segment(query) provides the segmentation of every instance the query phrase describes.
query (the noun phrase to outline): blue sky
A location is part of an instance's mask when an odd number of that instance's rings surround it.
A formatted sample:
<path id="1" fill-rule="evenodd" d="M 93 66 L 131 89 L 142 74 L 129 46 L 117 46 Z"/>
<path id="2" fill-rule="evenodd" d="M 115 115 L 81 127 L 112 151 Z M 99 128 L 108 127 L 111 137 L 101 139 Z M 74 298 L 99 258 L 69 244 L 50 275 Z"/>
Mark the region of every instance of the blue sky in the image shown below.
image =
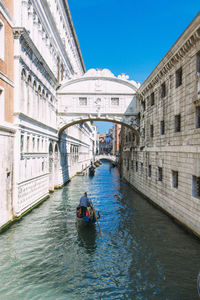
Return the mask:
<path id="1" fill-rule="evenodd" d="M 91 68 L 109 68 L 116 76 L 122 73 L 128 74 L 132 80 L 143 82 L 190 23 L 200 10 L 200 0 L 190 0 L 149 1 L 141 0 L 139 1 L 131 0 L 68 0 L 69 5 L 73 21 L 78 38 L 84 62 L 87 70 Z M 110 127 L 111 123 L 106 127 Z"/>

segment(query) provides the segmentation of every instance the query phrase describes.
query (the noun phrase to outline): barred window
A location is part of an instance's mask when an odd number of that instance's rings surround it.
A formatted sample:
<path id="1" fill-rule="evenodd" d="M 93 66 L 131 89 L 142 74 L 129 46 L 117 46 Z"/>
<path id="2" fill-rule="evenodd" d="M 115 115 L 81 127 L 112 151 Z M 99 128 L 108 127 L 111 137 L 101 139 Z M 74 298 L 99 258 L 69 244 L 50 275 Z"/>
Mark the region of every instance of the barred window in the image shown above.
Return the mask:
<path id="1" fill-rule="evenodd" d="M 176 115 L 175 117 L 175 121 L 174 128 L 175 126 L 174 131 L 176 132 L 180 132 L 181 130 L 181 115 L 179 114 L 180 115 Z"/>
<path id="2" fill-rule="evenodd" d="M 196 127 L 196 128 L 200 128 L 200 106 L 197 106 L 196 109 L 195 118 L 196 120 L 195 119 Z"/>
<path id="3" fill-rule="evenodd" d="M 153 106 L 155 102 L 155 98 L 154 93 L 153 91 L 150 96 L 150 105 Z"/>
<path id="4" fill-rule="evenodd" d="M 153 138 L 154 134 L 154 129 L 152 123 L 150 126 L 150 137 Z"/>
<path id="5" fill-rule="evenodd" d="M 174 188 L 178 188 L 178 171 L 176 171 L 172 170 L 172 185 Z"/>
<path id="6" fill-rule="evenodd" d="M 199 74 L 200 72 L 200 50 L 196 55 L 196 70 Z"/>
<path id="7" fill-rule="evenodd" d="M 158 167 L 158 181 L 162 181 L 163 177 L 163 169 L 160 167 Z"/>
<path id="8" fill-rule="evenodd" d="M 181 84 L 182 86 L 182 67 L 180 67 L 176 72 L 176 88 L 180 86 Z"/>
<path id="9" fill-rule="evenodd" d="M 82 106 L 87 106 L 87 99 L 85 96 L 84 98 L 80 97 L 79 100 L 79 105 Z"/>
<path id="10" fill-rule="evenodd" d="M 160 123 L 160 134 L 163 135 L 165 134 L 165 123 L 163 119 Z"/>
<path id="11" fill-rule="evenodd" d="M 140 172 L 142 176 L 143 173 L 143 163 L 141 161 L 140 168 Z"/>
<path id="12" fill-rule="evenodd" d="M 135 168 L 134 167 L 134 162 L 135 161 L 131 160 L 131 169 Z"/>
<path id="13" fill-rule="evenodd" d="M 0 46 L 1 44 L 0 49 L 0 59 L 3 60 L 4 60 L 4 56 L 5 42 L 5 33 L 4 24 L 0 19 Z"/>
<path id="14" fill-rule="evenodd" d="M 141 102 L 142 108 L 144 112 L 146 109 L 146 107 L 145 100 Z"/>
<path id="15" fill-rule="evenodd" d="M 197 197 L 195 198 L 200 198 L 200 177 L 192 176 L 192 196 Z"/>
<path id="16" fill-rule="evenodd" d="M 142 128 L 141 136 L 144 138 L 145 138 L 145 128 Z"/>
<path id="17" fill-rule="evenodd" d="M 119 98 L 111 98 L 111 105 L 119 106 Z"/>
<path id="18" fill-rule="evenodd" d="M 150 164 L 148 167 L 148 177 L 151 177 L 152 172 L 152 168 Z"/>
<path id="19" fill-rule="evenodd" d="M 163 84 L 161 86 L 161 98 L 164 98 L 166 95 L 166 85 L 164 81 Z"/>

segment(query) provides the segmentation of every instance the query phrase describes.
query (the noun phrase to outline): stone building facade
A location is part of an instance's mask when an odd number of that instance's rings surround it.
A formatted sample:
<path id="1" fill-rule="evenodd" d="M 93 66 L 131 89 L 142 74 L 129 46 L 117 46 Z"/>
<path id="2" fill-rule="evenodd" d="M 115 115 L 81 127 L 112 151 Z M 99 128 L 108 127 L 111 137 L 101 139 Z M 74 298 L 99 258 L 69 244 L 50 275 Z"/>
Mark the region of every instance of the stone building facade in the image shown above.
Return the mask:
<path id="1" fill-rule="evenodd" d="M 1 187 L 0 210 L 0 228 L 8 220 L 12 218 L 13 210 L 13 174 L 14 166 L 13 155 L 14 139 L 15 129 L 13 125 L 14 97 L 14 44 L 12 28 L 13 24 L 13 1 L 1 1 L 0 4 L 0 175 Z"/>
<path id="2" fill-rule="evenodd" d="M 137 96 L 140 102 L 140 128 L 138 136 L 124 127 L 121 133 L 122 164 L 121 167 L 124 178 L 136 188 L 169 214 L 200 237 L 200 125 L 200 13 L 192 22 L 137 91 Z"/>
<path id="3" fill-rule="evenodd" d="M 85 73 L 85 68 L 74 28 L 67 1 L 57 0 L 29 1 L 31 0 L 9 1 L 0 1 L 0 44 L 4 43 L 4 47 L 0 49 L 0 97 L 1 105 L 0 130 L 1 170 L 1 182 L 3 182 L 3 194 L 0 201 L 0 227 L 16 217 L 20 216 L 41 201 L 49 196 L 49 191 L 54 191 L 54 189 L 60 187 L 79 171 L 89 166 L 92 156 L 94 141 L 94 126 L 89 122 L 71 127 L 65 130 L 59 135 L 56 112 L 58 107 L 57 90 L 63 80 L 68 80 Z"/>

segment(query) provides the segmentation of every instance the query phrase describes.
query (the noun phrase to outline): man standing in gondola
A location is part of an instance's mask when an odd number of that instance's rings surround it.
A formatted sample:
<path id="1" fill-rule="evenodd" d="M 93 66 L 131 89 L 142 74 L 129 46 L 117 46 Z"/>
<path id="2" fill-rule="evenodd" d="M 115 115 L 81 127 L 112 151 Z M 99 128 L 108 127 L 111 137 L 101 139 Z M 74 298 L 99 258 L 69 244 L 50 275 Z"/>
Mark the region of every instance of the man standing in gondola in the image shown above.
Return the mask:
<path id="1" fill-rule="evenodd" d="M 82 217 L 86 215 L 87 207 L 91 207 L 92 206 L 90 200 L 89 202 L 89 198 L 87 196 L 87 192 L 84 193 L 84 194 L 80 199 L 81 215 Z"/>

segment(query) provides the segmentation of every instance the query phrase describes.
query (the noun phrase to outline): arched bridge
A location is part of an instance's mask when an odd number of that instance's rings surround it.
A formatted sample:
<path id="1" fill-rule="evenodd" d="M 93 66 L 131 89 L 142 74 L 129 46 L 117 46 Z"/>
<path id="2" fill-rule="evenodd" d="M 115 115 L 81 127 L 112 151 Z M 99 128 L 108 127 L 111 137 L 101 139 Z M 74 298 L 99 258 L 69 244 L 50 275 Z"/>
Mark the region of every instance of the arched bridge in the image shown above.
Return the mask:
<path id="1" fill-rule="evenodd" d="M 58 104 L 58 109 L 57 113 L 58 117 L 58 127 L 60 135 L 68 126 L 87 121 L 109 121 L 123 124 L 129 127 L 138 133 L 139 123 L 139 119 L 138 115 L 139 111 L 139 104 L 136 96 L 136 92 L 140 85 L 141 84 L 128 80 L 128 76 L 124 74 L 116 77 L 107 69 L 90 69 L 81 77 L 72 79 L 62 83 L 57 92 Z"/>
<path id="2" fill-rule="evenodd" d="M 117 157 L 114 155 L 106 154 L 102 154 L 100 155 L 96 155 L 95 157 L 95 161 L 100 160 L 105 160 L 113 162 L 115 162 Z"/>

